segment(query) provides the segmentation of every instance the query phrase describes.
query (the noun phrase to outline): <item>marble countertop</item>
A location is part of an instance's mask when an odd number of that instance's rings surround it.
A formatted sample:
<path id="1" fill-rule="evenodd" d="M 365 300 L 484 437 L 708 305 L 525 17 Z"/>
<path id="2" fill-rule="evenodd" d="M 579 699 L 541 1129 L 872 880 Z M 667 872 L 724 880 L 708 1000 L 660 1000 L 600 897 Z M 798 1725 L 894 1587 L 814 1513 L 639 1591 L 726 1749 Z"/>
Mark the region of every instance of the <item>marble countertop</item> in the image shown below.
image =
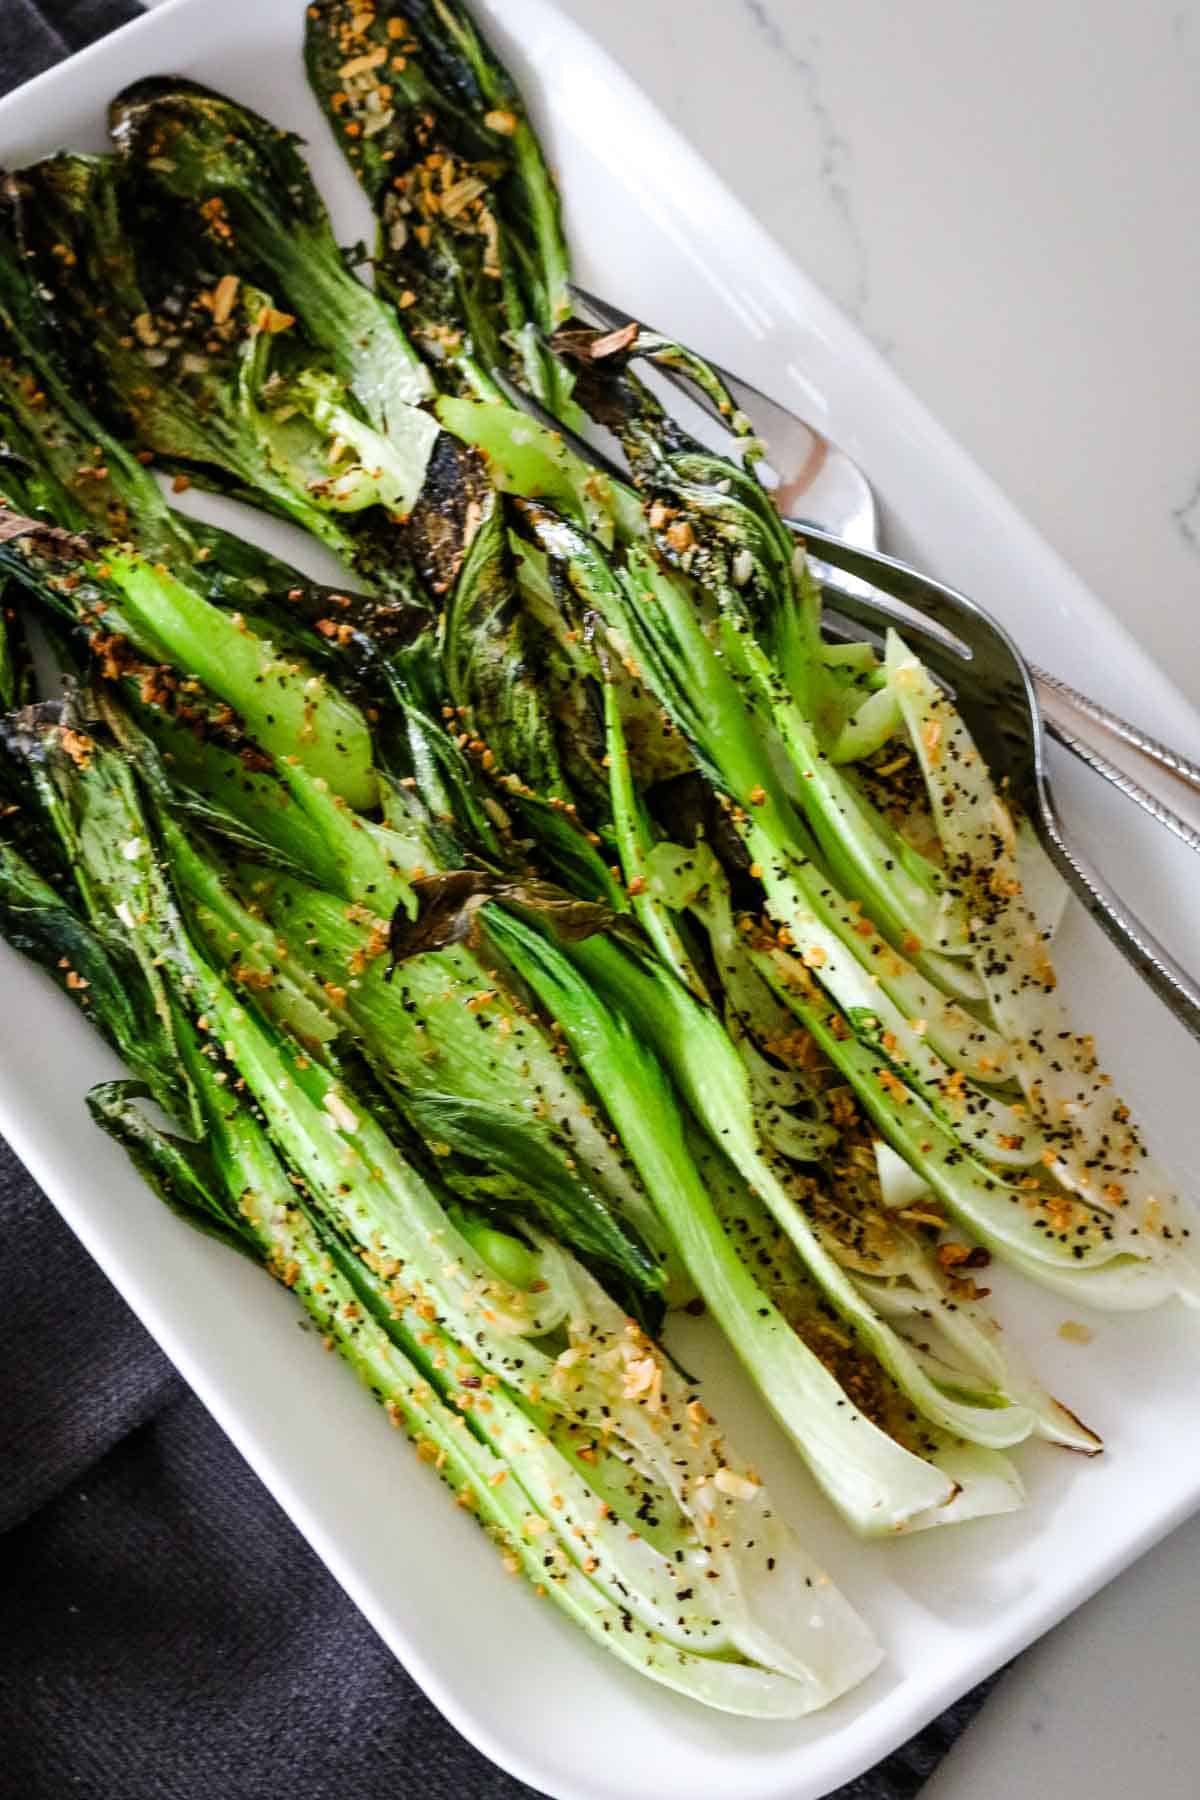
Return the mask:
<path id="1" fill-rule="evenodd" d="M 1034 0 L 916 0 L 706 0 L 559 0 L 619 59 L 784 246 L 889 356 L 904 378 L 1108 604 L 1128 621 L 1190 696 L 1200 702 L 1200 628 L 1191 623 L 1200 591 L 1200 242 L 1193 188 L 1200 143 L 1200 5 L 1194 0 L 1058 0 L 1050 8 Z"/>
<path id="2" fill-rule="evenodd" d="M 1200 703 L 1200 242 L 1193 188 L 1200 147 L 1200 0 L 973 1 L 803 0 L 558 0 L 615 54 L 794 257 L 859 322 L 911 386 L 1170 672 L 1179 688 Z M 927 1800 L 1012 1800 L 1015 1793 L 1122 1800 L 1132 1791 L 1170 1800 L 1196 1795 L 1200 1737 L 1193 1668 L 1200 1522 L 1193 1522 L 1024 1656 L 926 1790 Z"/>

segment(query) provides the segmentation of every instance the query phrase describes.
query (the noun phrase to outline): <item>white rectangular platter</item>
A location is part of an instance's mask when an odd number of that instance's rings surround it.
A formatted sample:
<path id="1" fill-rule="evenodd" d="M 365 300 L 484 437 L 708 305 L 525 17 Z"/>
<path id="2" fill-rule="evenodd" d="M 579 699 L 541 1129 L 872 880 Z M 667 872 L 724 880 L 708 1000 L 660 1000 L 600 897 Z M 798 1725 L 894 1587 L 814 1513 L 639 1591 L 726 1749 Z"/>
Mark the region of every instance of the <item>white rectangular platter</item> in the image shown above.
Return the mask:
<path id="1" fill-rule="evenodd" d="M 853 1542 L 812 1490 L 794 1456 L 703 1328 L 685 1356 L 706 1371 L 713 1401 L 815 1552 L 880 1633 L 888 1660 L 858 1692 L 802 1725 L 766 1725 L 711 1715 L 619 1668 L 502 1570 L 494 1551 L 387 1427 L 365 1394 L 298 1324 L 293 1303 L 254 1271 L 174 1220 L 86 1119 L 82 1093 L 113 1066 L 81 1021 L 39 975 L 0 946 L 0 1129 L 339 1580 L 436 1704 L 490 1757 L 556 1800 L 813 1800 L 862 1771 L 1094 1591 L 1200 1504 L 1200 1324 L 1178 1308 L 1134 1319 L 1091 1318 L 1096 1337 L 1085 1349 L 1057 1337 L 1065 1304 L 997 1281 L 1000 1314 L 1068 1402 L 1106 1436 L 1107 1454 L 1092 1464 L 1040 1447 L 1020 1456 L 1031 1494 L 1024 1513 L 872 1547 Z M 562 184 L 581 278 L 791 401 L 848 447 L 868 471 L 884 503 L 892 544 L 990 604 L 1039 661 L 1200 755 L 1200 722 L 1164 677 L 900 384 L 886 363 L 807 281 L 597 46 L 543 0 L 482 0 L 477 9 L 526 86 Z M 0 159 L 13 164 L 60 145 L 102 148 L 105 101 L 133 77 L 172 70 L 222 87 L 303 134 L 344 242 L 370 235 L 362 203 L 305 88 L 301 62 L 302 0 L 174 0 L 0 103 Z M 1200 1051 L 1131 977 L 1088 922 L 1073 912 L 1059 947 L 1065 986 L 1168 1161 L 1194 1192 L 1200 1159 Z M 1200 901 L 1189 855 L 1090 779 L 1063 770 L 1065 810 L 1099 860 L 1181 957 L 1200 967 Z"/>

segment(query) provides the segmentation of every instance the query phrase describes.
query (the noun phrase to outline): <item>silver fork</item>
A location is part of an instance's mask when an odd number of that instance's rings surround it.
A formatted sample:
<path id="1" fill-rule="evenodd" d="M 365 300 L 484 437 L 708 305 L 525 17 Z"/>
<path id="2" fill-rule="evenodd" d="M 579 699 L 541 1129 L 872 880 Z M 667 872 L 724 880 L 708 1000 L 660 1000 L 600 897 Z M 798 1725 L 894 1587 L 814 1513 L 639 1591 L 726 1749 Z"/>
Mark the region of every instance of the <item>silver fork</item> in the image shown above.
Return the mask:
<path id="1" fill-rule="evenodd" d="M 880 553 L 864 551 L 806 525 L 803 540 L 822 562 L 906 604 L 902 610 L 882 604 L 877 590 L 866 596 L 837 587 L 838 611 L 877 635 L 881 618 L 894 618 L 906 641 L 951 690 L 994 774 L 1006 782 L 1038 829 L 1044 847 L 1070 887 L 1115 944 L 1194 1037 L 1200 1038 L 1200 987 L 1068 837 L 1052 795 L 1038 693 L 1033 676 L 1007 632 L 968 597 Z M 1129 776 L 1058 727 L 1056 736 L 1192 849 L 1200 853 L 1200 835 Z"/>
<path id="2" fill-rule="evenodd" d="M 997 776 L 1006 779 L 1038 830 L 1042 843 L 1069 886 L 1134 967 L 1191 1033 L 1200 1040 L 1200 987 L 1071 842 L 1061 824 L 1050 786 L 1042 711 L 1043 693 L 1053 700 L 1075 691 L 1030 669 L 1005 630 L 976 602 L 875 549 L 878 516 L 869 483 L 851 457 L 799 418 L 730 372 L 711 364 L 770 451 L 775 475 L 772 498 L 821 563 L 825 596 L 835 595 L 834 621 L 854 635 L 879 635 L 881 625 L 895 623 L 954 694 Z M 1200 836 L 1157 795 L 1144 788 L 1056 715 L 1046 720 L 1057 739 L 1198 853 Z M 1080 694 L 1079 714 L 1137 749 L 1153 776 L 1164 772 L 1200 793 L 1200 768 Z M 553 418 L 521 388 L 504 380 L 512 400 L 549 422 L 585 457 L 624 481 L 628 472 Z M 578 307 L 611 330 L 637 323 L 640 335 L 651 329 L 581 289 L 572 289 Z M 657 372 L 728 430 L 727 420 L 690 383 L 660 365 Z M 835 530 L 819 529 L 814 516 L 819 508 Z"/>

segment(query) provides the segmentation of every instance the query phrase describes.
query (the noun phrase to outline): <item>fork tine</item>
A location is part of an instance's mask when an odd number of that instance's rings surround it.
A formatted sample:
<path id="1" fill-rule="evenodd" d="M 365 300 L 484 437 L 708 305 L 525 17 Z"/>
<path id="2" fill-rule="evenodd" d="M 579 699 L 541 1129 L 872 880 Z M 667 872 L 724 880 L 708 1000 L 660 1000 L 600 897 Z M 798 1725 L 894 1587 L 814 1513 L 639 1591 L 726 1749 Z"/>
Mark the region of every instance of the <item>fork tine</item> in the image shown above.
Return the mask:
<path id="1" fill-rule="evenodd" d="M 823 584 L 827 595 L 836 598 L 836 610 L 846 619 L 880 638 L 880 621 L 894 626 L 940 679 L 953 688 L 961 685 L 971 652 L 961 639 L 930 620 L 921 621 L 906 605 L 893 605 L 880 589 L 869 600 L 841 583 L 836 569 L 831 566 Z M 561 421 L 534 396 L 499 369 L 492 376 L 511 403 L 554 432 L 576 454 L 622 483 L 628 483 L 628 472 Z"/>
<path id="2" fill-rule="evenodd" d="M 826 568 L 822 573 L 821 583 L 824 595 L 842 613 L 864 627 L 872 628 L 882 637 L 887 626 L 893 627 L 914 646 L 946 656 L 963 665 L 970 663 L 973 654 L 969 644 L 936 622 L 919 616 L 907 606 L 892 600 L 881 591 L 864 594 L 854 585 L 840 581 L 836 570 Z"/>
<path id="3" fill-rule="evenodd" d="M 862 636 L 865 631 L 878 639 L 880 623 L 894 619 L 908 647 L 917 653 L 959 710 L 995 776 L 1010 779 L 1021 777 L 1016 786 L 1022 800 L 1037 821 L 1038 813 L 1036 795 L 1028 791 L 1022 775 L 1027 763 L 1028 725 L 1021 715 L 1019 698 L 1015 694 L 992 691 L 980 683 L 969 661 L 958 655 L 942 634 L 912 626 L 909 620 L 857 595 L 833 589 L 826 592 L 832 603 L 824 607 L 824 617 L 833 627 L 835 635 Z"/>
<path id="4" fill-rule="evenodd" d="M 591 312 L 606 329 L 618 329 L 629 324 L 637 325 L 639 333 L 666 338 L 657 328 L 619 308 L 571 282 L 569 289 L 572 299 L 581 303 L 585 312 Z M 729 421 L 704 391 L 668 366 L 653 362 L 657 376 L 696 405 L 726 433 L 730 433 Z M 737 378 L 710 361 L 709 365 L 722 383 L 727 387 L 736 405 L 745 412 L 744 396 L 753 395 L 756 400 L 764 404 L 773 405 Z M 638 354 L 635 344 L 632 354 Z"/>
<path id="5" fill-rule="evenodd" d="M 961 643 L 964 623 L 979 625 L 985 632 L 996 633 L 995 623 L 977 604 L 961 594 L 876 550 L 866 550 L 796 520 L 785 519 L 785 523 L 795 530 L 817 559 L 912 609 Z"/>
<path id="6" fill-rule="evenodd" d="M 572 301 L 580 305 L 583 311 L 593 314 L 598 323 L 610 329 L 618 329 L 627 323 L 637 323 L 640 329 L 649 329 L 640 321 L 633 319 L 627 312 L 616 307 L 574 282 L 570 282 L 567 287 Z"/>
<path id="7" fill-rule="evenodd" d="M 907 644 L 943 683 L 958 691 L 969 675 L 969 658 L 963 656 L 953 641 L 941 633 L 916 624 L 907 616 L 874 599 L 868 600 L 834 586 L 826 586 L 826 614 L 851 622 L 861 636 L 864 631 L 878 641 L 883 639 L 887 626 L 893 626 Z"/>
<path id="8" fill-rule="evenodd" d="M 801 422 L 796 415 L 746 380 L 709 357 L 704 359 L 743 411 L 756 416 L 764 407 L 774 414 L 784 414 L 791 420 Z M 630 323 L 650 334 L 667 338 L 668 334 L 606 301 L 575 283 L 570 283 L 569 290 L 571 296 L 594 314 L 598 322 L 613 330 Z M 702 401 L 707 398 L 697 394 L 690 384 L 669 369 L 660 367 L 659 372 L 675 386 Z M 711 416 L 728 428 L 728 423 L 710 401 L 706 409 L 711 408 Z"/>
<path id="9" fill-rule="evenodd" d="M 729 421 L 720 411 L 709 395 L 670 367 L 658 362 L 652 362 L 653 369 L 659 378 L 698 407 L 705 415 L 719 425 L 726 435 L 731 435 Z M 715 365 L 710 365 L 722 380 L 725 380 Z"/>
<path id="10" fill-rule="evenodd" d="M 806 518 L 819 519 L 845 541 L 874 548 L 878 538 L 878 519 L 875 499 L 868 480 L 854 459 L 800 414 L 709 357 L 706 364 L 722 384 L 738 412 L 751 422 L 755 436 L 766 446 L 767 462 L 755 464 L 756 473 L 783 513 L 802 510 Z M 669 344 L 673 339 L 585 289 L 572 284 L 570 292 L 583 311 L 610 330 L 631 324 Z M 672 386 L 729 435 L 731 423 L 708 393 L 657 359 L 651 358 L 658 380 Z"/>
<path id="11" fill-rule="evenodd" d="M 611 478 L 627 486 L 629 482 L 629 472 L 587 440 L 572 430 L 531 394 L 499 369 L 493 369 L 492 377 L 510 403 L 555 433 L 569 449 L 589 464 L 601 470 Z"/>

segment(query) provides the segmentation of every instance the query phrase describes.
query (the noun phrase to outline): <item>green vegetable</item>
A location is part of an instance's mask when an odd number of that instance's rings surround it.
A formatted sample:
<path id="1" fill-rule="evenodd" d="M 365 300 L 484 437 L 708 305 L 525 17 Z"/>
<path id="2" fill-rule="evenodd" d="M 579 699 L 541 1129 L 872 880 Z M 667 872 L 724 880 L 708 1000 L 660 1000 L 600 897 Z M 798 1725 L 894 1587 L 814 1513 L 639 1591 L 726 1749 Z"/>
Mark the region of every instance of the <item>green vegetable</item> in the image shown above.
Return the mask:
<path id="1" fill-rule="evenodd" d="M 730 1244 L 687 1147 L 682 1117 L 660 1063 L 643 1046 L 644 1018 L 638 1015 L 635 1027 L 600 996 L 559 950 L 513 918 L 495 911 L 488 917 L 487 933 L 559 1021 L 621 1135 L 682 1254 L 696 1286 L 827 1494 L 856 1528 L 865 1532 L 890 1532 L 952 1498 L 953 1485 L 874 1426 L 846 1397 L 836 1380 L 766 1298 Z"/>
<path id="2" fill-rule="evenodd" d="M 276 645 L 252 632 L 244 621 L 213 606 L 164 567 L 116 544 L 100 542 L 6 514 L 0 521 L 0 565 L 52 607 L 93 631 L 118 632 L 149 661 L 170 663 L 186 677 L 198 679 L 235 709 L 266 746 L 285 758 L 301 754 L 311 775 L 355 807 L 371 807 L 377 796 L 369 735 L 362 714 L 320 676 L 279 654 Z"/>
<path id="3" fill-rule="evenodd" d="M 484 455 L 491 480 L 502 491 L 551 502 L 606 544 L 639 535 L 644 530 L 639 507 L 627 490 L 584 462 L 559 434 L 515 408 L 446 395 L 437 400 L 437 415 L 448 430 Z"/>
<path id="4" fill-rule="evenodd" d="M 684 1381 L 567 1254 L 541 1239 L 526 1252 L 486 1226 L 462 1230 L 434 1187 L 405 1161 L 358 1094 L 333 1068 L 282 1039 L 247 999 L 236 997 L 195 948 L 166 884 L 83 826 L 70 839 L 81 896 L 112 932 L 124 929 L 146 981 L 153 967 L 173 1021 L 176 1055 L 194 1096 L 196 1134 L 188 1138 L 150 1123 L 137 1101 L 160 1084 L 106 1083 L 89 1097 L 92 1111 L 168 1203 L 193 1222 L 262 1261 L 301 1299 L 323 1332 L 495 1536 L 508 1567 L 525 1569 L 558 1604 L 634 1667 L 708 1703 L 754 1716 L 799 1716 L 861 1678 L 879 1657 L 863 1624 L 832 1588 L 813 1599 L 817 1575 L 767 1501 L 760 1483 L 740 1467 Z M 59 770 L 65 810 L 76 823 L 117 802 L 127 818 L 138 818 L 138 788 L 119 753 L 98 740 L 89 759 Z M 600 1503 L 587 1463 L 601 1465 L 604 1492 L 623 1482 L 627 1504 Z M 693 1569 L 707 1577 L 693 1605 L 679 1587 Z M 654 1544 L 636 1528 L 642 1507 L 656 1517 Z M 154 820 L 142 812 L 138 839 L 150 844 Z M 604 1444 L 591 1420 L 604 1414 Z"/>
<path id="5" fill-rule="evenodd" d="M 887 645 L 887 675 L 920 762 L 940 835 L 970 898 L 973 957 L 998 1024 L 1014 1047 L 1013 1066 L 1028 1110 L 1045 1131 L 1048 1148 L 1045 1161 L 1062 1197 L 1049 1195 L 1050 1224 L 1041 1237 L 1057 1263 L 1068 1241 L 1089 1249 L 1099 1235 L 1114 1261 L 1119 1253 L 1132 1259 L 1130 1293 L 1155 1285 L 1145 1281 L 1145 1258 L 1192 1303 L 1200 1303 L 1200 1269 L 1189 1216 L 1166 1173 L 1149 1154 L 1128 1108 L 1098 1067 L 1092 1038 L 1071 1029 L 1057 992 L 1057 980 L 1026 893 L 1017 833 L 962 719 L 894 632 Z"/>
<path id="6" fill-rule="evenodd" d="M 373 477 L 380 438 L 365 414 L 355 423 L 353 444 L 331 429 L 355 411 L 347 388 L 345 408 L 331 410 L 337 377 L 327 356 L 266 293 L 222 266 L 221 241 L 206 243 L 200 219 L 185 232 L 114 158 L 61 155 L 32 166 L 9 180 L 9 200 L 26 260 L 21 271 L 26 283 L 34 283 L 63 344 L 86 374 L 97 404 L 143 452 L 177 471 L 181 480 L 201 480 L 273 510 L 309 531 L 374 585 L 408 597 L 413 592 L 414 571 L 385 516 L 370 512 L 390 491 Z M 415 440 L 395 452 L 405 467 L 391 491 L 410 488 Z M 415 431 L 431 449 L 436 426 L 424 413 L 409 408 Z M 361 523 L 348 517 L 365 509 L 371 515 Z"/>
<path id="7" fill-rule="evenodd" d="M 255 287 L 269 288 L 294 310 L 377 431 L 398 435 L 418 430 L 414 407 L 432 393 L 432 384 L 391 309 L 350 273 L 295 137 L 244 106 L 201 85 L 175 77 L 151 77 L 122 90 L 110 105 L 110 129 L 120 154 L 143 189 L 181 200 L 210 242 L 219 264 Z"/>
<path id="8" fill-rule="evenodd" d="M 1045 945 L 1061 911 L 1061 888 L 1005 805 L 954 707 L 903 645 L 826 644 L 817 582 L 758 477 L 763 451 L 714 370 L 686 346 L 636 327 L 600 334 L 569 320 L 568 264 L 554 186 L 513 81 L 455 0 L 320 0 L 306 10 L 305 55 L 314 94 L 377 215 L 371 283 L 338 245 L 296 138 L 238 102 L 174 76 L 139 82 L 112 103 L 115 156 L 52 156 L 0 183 L 0 866 L 0 930 L 91 1016 L 130 1070 L 88 1102 L 167 1205 L 277 1275 L 518 1570 L 630 1666 L 705 1703 L 754 1716 L 797 1717 L 860 1681 L 879 1657 L 868 1631 L 807 1560 L 685 1374 L 653 1340 L 666 1308 L 701 1301 L 831 1502 L 859 1532 L 891 1535 L 1012 1509 L 1024 1492 L 1009 1451 L 1030 1435 L 1090 1454 L 1101 1444 L 1012 1353 L 975 1278 L 993 1257 L 1073 1300 L 1127 1309 L 1200 1294 L 1191 1222 L 1059 1001 Z M 339 558 L 351 585 L 326 586 L 232 532 L 177 512 L 152 467 L 286 518 Z M 687 382 L 728 424 L 728 455 L 693 440 L 634 372 L 644 362 Z M 617 436 L 629 480 L 602 475 L 575 432 L 590 419 Z M 512 405 L 514 381 L 541 402 L 537 420 Z M 58 700 L 31 705 L 50 658 Z"/>
<path id="9" fill-rule="evenodd" d="M 651 1043 L 675 1079 L 692 1112 L 770 1210 L 848 1329 L 872 1352 L 928 1419 L 953 1435 L 995 1448 L 1004 1448 L 1027 1437 L 1033 1423 L 1025 1409 L 985 1387 L 958 1403 L 929 1381 L 918 1363 L 864 1302 L 826 1247 L 788 1184 L 786 1174 L 760 1140 L 754 1118 L 748 1078 L 735 1049 L 719 1021 L 654 963 L 622 953 L 611 939 L 597 935 L 572 948 L 572 958 L 626 1016 L 641 1040 Z"/>
<path id="10" fill-rule="evenodd" d="M 324 0 L 307 12 L 306 59 L 310 83 L 353 170 L 378 214 L 376 261 L 381 286 L 402 308 L 422 352 L 441 375 L 459 375 L 468 388 L 496 397 L 491 378 L 496 369 L 511 372 L 556 411 L 570 408 L 570 377 L 539 340 L 566 315 L 567 256 L 554 186 L 515 86 L 464 10 L 452 4 L 384 4 L 367 12 L 346 0 Z"/>

